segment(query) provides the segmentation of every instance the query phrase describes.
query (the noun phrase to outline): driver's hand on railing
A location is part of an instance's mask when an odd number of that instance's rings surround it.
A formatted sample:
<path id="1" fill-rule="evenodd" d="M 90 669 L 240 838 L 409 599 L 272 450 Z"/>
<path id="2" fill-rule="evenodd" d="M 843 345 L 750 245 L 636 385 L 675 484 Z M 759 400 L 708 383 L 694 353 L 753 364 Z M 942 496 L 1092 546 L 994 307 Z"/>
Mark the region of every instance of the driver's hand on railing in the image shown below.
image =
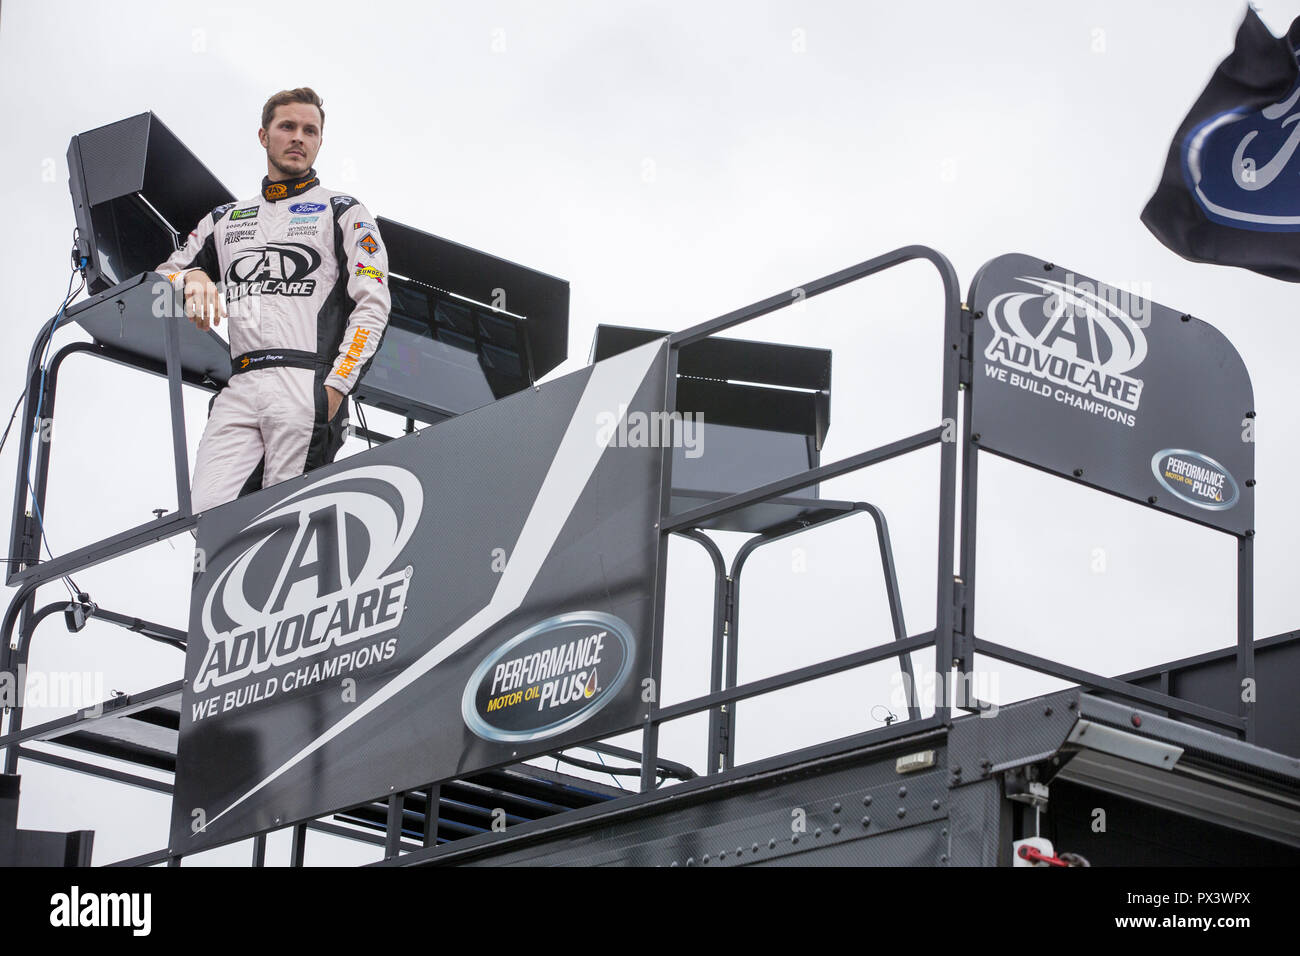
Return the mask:
<path id="1" fill-rule="evenodd" d="M 202 269 L 192 269 L 184 276 L 184 289 L 185 315 L 202 331 L 207 331 L 211 325 L 219 325 L 221 318 L 226 316 L 225 302 L 217 286 Z"/>

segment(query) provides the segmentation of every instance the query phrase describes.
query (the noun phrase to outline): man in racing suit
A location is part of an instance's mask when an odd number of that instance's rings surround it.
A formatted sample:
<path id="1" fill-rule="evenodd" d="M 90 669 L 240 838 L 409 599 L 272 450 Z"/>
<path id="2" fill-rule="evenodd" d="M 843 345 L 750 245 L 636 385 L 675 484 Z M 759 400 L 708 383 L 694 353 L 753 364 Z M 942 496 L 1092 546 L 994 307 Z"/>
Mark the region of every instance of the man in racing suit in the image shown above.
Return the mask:
<path id="1" fill-rule="evenodd" d="M 233 376 L 211 401 L 209 418 L 198 449 L 192 483 L 192 510 L 195 514 L 332 461 L 343 441 L 346 412 L 338 411 L 369 367 L 384 337 L 390 310 L 387 255 L 373 216 L 354 197 L 322 188 L 313 166 L 324 115 L 314 92 L 304 89 L 280 93 L 268 102 L 259 136 L 268 153 L 268 174 L 257 197 L 217 207 L 201 220 L 183 247 L 155 269 L 185 293 L 187 314 L 203 330 L 228 310 Z"/>

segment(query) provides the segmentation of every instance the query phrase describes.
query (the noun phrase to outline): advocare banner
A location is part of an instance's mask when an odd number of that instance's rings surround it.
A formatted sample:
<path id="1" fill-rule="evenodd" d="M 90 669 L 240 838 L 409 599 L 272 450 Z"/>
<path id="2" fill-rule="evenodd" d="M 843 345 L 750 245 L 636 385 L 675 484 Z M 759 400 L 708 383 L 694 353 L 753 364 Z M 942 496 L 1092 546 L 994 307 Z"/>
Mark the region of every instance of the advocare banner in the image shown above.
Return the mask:
<path id="1" fill-rule="evenodd" d="M 193 589 L 170 843 L 172 853 L 186 854 L 407 790 L 632 728 L 645 714 L 641 687 L 651 661 L 663 429 L 667 345 L 658 341 L 211 510 L 198 518 L 197 546 L 204 562 Z"/>
<path id="2" fill-rule="evenodd" d="M 977 314 L 972 357 L 972 435 L 979 434 L 977 446 L 1240 536 L 1254 527 L 1254 394 L 1242 359 L 1224 335 L 1204 321 L 1034 257 L 1009 253 L 988 262 L 977 274 L 967 300 Z"/>

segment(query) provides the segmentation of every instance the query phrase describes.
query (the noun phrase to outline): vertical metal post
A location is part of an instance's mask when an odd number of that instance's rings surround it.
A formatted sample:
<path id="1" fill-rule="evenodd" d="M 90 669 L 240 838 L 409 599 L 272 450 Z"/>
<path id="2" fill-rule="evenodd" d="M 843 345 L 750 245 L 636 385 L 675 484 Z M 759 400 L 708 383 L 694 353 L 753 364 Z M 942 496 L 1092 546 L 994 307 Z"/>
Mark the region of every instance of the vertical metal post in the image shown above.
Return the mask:
<path id="1" fill-rule="evenodd" d="M 739 568 L 734 562 L 732 572 L 726 580 L 725 606 L 726 624 L 726 660 L 723 687 L 730 689 L 737 687 L 738 663 L 738 610 Z M 732 700 L 721 707 L 720 733 L 724 735 L 721 741 L 722 769 L 731 769 L 734 765 L 736 733 L 736 709 L 739 701 Z"/>
<path id="2" fill-rule="evenodd" d="M 428 789 L 424 830 L 422 843 L 424 847 L 432 847 L 437 845 L 437 835 L 440 813 L 440 784 L 433 784 Z"/>
<path id="3" fill-rule="evenodd" d="M 177 490 L 178 512 L 185 515 L 192 515 L 190 481 L 182 391 L 181 365 L 179 351 L 179 332 L 176 324 L 179 318 L 168 314 L 163 323 L 173 449 Z"/>
<path id="4" fill-rule="evenodd" d="M 658 515 L 653 531 L 657 534 L 657 551 L 652 612 L 650 677 L 653 698 L 646 703 L 643 733 L 640 788 L 643 792 L 655 789 L 658 751 L 658 723 L 656 717 L 661 697 L 664 615 L 669 534 L 662 529 L 663 519 L 671 510 L 673 448 L 661 448 L 660 489 Z M 677 410 L 676 385 L 678 362 L 678 349 L 670 340 L 666 345 L 666 358 L 664 410 L 670 413 Z"/>
<path id="5" fill-rule="evenodd" d="M 960 517 L 960 550 L 959 573 L 962 602 L 954 625 L 959 637 L 955 655 L 960 660 L 959 669 L 968 673 L 974 670 L 976 537 L 978 497 L 978 446 L 972 435 L 972 423 L 974 404 L 973 373 L 963 392 L 962 467 L 962 495 Z M 970 328 L 962 330 L 966 353 L 973 355 L 974 323 L 982 319 L 982 313 L 971 314 L 964 311 L 962 315 L 971 315 Z"/>
<path id="6" fill-rule="evenodd" d="M 20 431 L 21 441 L 18 449 L 9 557 L 12 561 L 26 563 L 39 557 L 39 532 L 33 542 L 29 534 L 32 519 L 27 516 L 28 489 L 27 485 L 30 466 L 31 438 L 35 425 L 38 404 L 43 407 L 40 394 L 42 350 L 48 336 L 52 334 L 55 318 L 50 318 L 35 339 L 29 357 L 27 383 Z M 17 564 L 12 564 L 7 567 L 10 574 L 17 570 Z"/>
<path id="7" fill-rule="evenodd" d="M 260 834 L 255 837 L 253 842 L 252 863 L 253 867 L 259 868 L 265 866 L 265 860 L 266 838 L 265 834 Z"/>
<path id="8" fill-rule="evenodd" d="M 384 859 L 391 859 L 399 856 L 402 830 L 404 802 L 405 793 L 394 793 L 389 797 L 386 817 Z"/>
<path id="9" fill-rule="evenodd" d="M 940 695 L 936 702 L 935 715 L 945 722 L 951 719 L 949 687 L 954 661 L 954 643 L 953 620 L 954 615 L 953 570 L 957 445 L 955 441 L 940 441 L 940 470 L 938 549 L 936 584 L 936 674 Z M 956 427 L 958 410 L 958 394 L 962 341 L 961 305 L 955 285 L 956 277 L 945 260 L 946 269 L 941 269 L 945 285 L 944 352 L 942 393 L 942 424 Z"/>
<path id="10" fill-rule="evenodd" d="M 1236 660 L 1238 681 L 1234 692 L 1238 699 L 1238 714 L 1246 720 L 1245 740 L 1250 743 L 1255 742 L 1254 702 L 1258 688 L 1255 681 L 1253 621 L 1253 536 L 1237 536 L 1237 599 L 1238 633 Z M 1249 696 L 1246 690 L 1249 683 Z"/>
<path id="11" fill-rule="evenodd" d="M 887 522 L 883 513 L 879 508 L 866 502 L 856 502 L 853 509 L 867 512 L 873 519 L 877 533 L 878 546 L 895 640 L 902 641 L 908 638 L 903 611 Z M 916 721 L 922 719 L 918 702 L 917 686 L 910 656 L 905 653 L 900 656 L 900 669 L 908 688 L 907 710 L 909 720 Z"/>
<path id="12" fill-rule="evenodd" d="M 307 836 L 307 827 L 305 823 L 295 824 L 292 831 L 290 854 L 290 867 L 303 867 L 305 858 L 305 844 Z"/>
<path id="13" fill-rule="evenodd" d="M 716 544 L 700 529 L 688 529 L 676 532 L 679 536 L 691 539 L 701 544 L 711 560 L 714 570 L 713 624 L 709 692 L 715 693 L 722 689 L 723 672 L 728 632 L 729 602 L 729 583 L 723 558 Z M 727 713 L 725 705 L 709 709 L 708 744 L 706 763 L 706 775 L 715 774 L 722 768 L 725 755 L 726 729 L 724 723 Z"/>
<path id="14" fill-rule="evenodd" d="M 8 658 L 15 680 L 21 681 L 20 675 L 24 675 L 31 645 L 30 636 L 35 625 L 34 618 L 36 588 L 34 587 L 20 608 L 17 632 L 18 636 L 16 648 L 8 651 Z M 10 710 L 6 733 L 12 733 L 22 729 L 23 709 L 23 686 L 17 686 L 18 702 Z M 7 748 L 4 769 L 5 774 L 16 774 L 20 748 L 17 744 Z"/>

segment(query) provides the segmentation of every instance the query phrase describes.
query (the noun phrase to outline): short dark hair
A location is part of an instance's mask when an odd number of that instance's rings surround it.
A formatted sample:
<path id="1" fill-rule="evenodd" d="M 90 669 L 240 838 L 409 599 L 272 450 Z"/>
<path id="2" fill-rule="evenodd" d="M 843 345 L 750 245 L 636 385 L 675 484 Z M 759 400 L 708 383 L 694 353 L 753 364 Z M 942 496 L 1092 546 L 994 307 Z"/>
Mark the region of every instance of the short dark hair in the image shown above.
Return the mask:
<path id="1" fill-rule="evenodd" d="M 297 102 L 316 106 L 321 116 L 321 123 L 323 132 L 324 118 L 323 103 L 320 97 L 310 87 L 301 87 L 296 89 L 280 91 L 269 98 L 263 108 L 262 115 L 262 129 L 269 129 L 274 117 L 275 111 L 278 106 Z"/>

